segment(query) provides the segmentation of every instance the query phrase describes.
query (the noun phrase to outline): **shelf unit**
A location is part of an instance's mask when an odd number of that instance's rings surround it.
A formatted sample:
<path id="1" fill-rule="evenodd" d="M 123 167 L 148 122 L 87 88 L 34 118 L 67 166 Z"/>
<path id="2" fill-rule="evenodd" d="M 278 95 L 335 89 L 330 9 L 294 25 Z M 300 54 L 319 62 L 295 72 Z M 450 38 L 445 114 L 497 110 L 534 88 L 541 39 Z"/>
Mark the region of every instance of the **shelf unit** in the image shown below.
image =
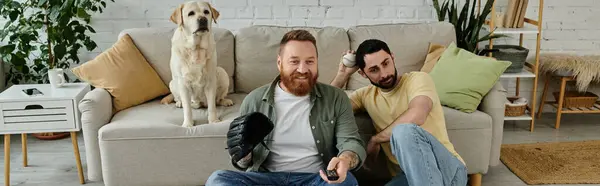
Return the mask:
<path id="1" fill-rule="evenodd" d="M 491 34 L 519 35 L 519 46 L 523 47 L 523 43 L 524 35 L 534 35 L 537 37 L 535 53 L 535 60 L 533 64 L 525 61 L 525 67 L 522 72 L 516 73 L 505 73 L 500 77 L 504 79 L 516 79 L 515 96 L 519 96 L 520 88 L 520 80 L 523 78 L 533 78 L 533 88 L 530 103 L 527 107 L 526 114 L 522 116 L 510 117 L 504 117 L 505 121 L 524 120 L 530 120 L 530 132 L 533 132 L 535 121 L 535 112 L 537 91 L 539 72 L 539 62 L 541 41 L 544 0 L 539 0 L 538 20 L 534 20 L 526 17 L 524 19 L 525 25 L 521 28 L 506 28 L 496 27 L 494 22 L 496 15 L 496 4 L 497 0 L 494 0 L 491 12 L 490 13 L 492 19 L 489 19 L 483 29 L 489 32 L 494 32 Z M 482 8 L 481 0 L 478 0 L 478 12 Z M 489 44 L 490 48 L 493 48 L 493 39 L 489 39 Z"/>

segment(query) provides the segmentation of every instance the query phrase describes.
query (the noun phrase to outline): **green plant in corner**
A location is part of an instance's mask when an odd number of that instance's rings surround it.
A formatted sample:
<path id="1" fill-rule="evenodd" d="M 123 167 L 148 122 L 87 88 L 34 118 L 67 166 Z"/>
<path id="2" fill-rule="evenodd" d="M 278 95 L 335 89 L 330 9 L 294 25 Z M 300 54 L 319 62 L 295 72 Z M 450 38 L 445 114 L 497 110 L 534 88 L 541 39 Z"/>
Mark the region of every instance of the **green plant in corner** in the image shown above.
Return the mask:
<path id="1" fill-rule="evenodd" d="M 476 4 L 476 0 L 466 0 L 465 5 L 459 10 L 458 4 L 453 0 L 445 0 L 440 7 L 439 0 L 432 0 L 434 8 L 435 8 L 439 21 L 447 21 L 454 25 L 456 34 L 457 46 L 473 53 L 479 53 L 478 43 L 486 40 L 506 37 L 506 35 L 498 34 L 493 34 L 493 31 L 490 32 L 480 37 L 480 32 L 484 24 L 486 19 L 491 12 L 492 7 L 495 0 L 483 0 L 487 3 L 483 6 L 480 14 L 475 10 Z"/>
<path id="2" fill-rule="evenodd" d="M 68 69 L 72 63 L 79 64 L 80 60 L 78 56 L 79 50 L 85 47 L 90 52 L 98 46 L 86 32 L 96 33 L 89 24 L 91 20 L 91 14 L 97 12 L 101 13 L 106 6 L 105 0 L 0 0 L 0 14 L 6 22 L 0 31 L 0 42 L 7 42 L 4 46 L 0 47 L 0 55 L 5 63 L 9 65 L 5 84 L 11 83 L 15 84 L 26 83 L 49 83 L 47 75 L 49 69 L 59 68 Z M 69 81 L 65 73 L 65 78 Z"/>

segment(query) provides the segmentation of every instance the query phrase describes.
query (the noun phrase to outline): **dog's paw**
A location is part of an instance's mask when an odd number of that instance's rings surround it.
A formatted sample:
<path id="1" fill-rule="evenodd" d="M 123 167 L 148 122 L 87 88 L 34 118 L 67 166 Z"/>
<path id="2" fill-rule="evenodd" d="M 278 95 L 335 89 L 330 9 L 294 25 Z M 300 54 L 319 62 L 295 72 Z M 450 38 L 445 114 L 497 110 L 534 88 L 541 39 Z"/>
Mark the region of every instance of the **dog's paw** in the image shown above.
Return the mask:
<path id="1" fill-rule="evenodd" d="M 234 103 L 233 102 L 231 99 L 221 99 L 218 104 L 221 106 L 225 106 L 230 107 L 228 106 L 233 106 Z"/>
<path id="2" fill-rule="evenodd" d="M 215 114 L 210 114 L 209 112 L 209 116 L 208 119 L 209 123 L 216 123 L 221 121 L 217 115 Z"/>
<path id="3" fill-rule="evenodd" d="M 209 120 L 209 124 L 213 123 L 217 123 L 222 121 L 219 119 L 215 119 L 210 121 Z"/>
<path id="4" fill-rule="evenodd" d="M 195 109 L 199 109 L 201 107 L 201 103 L 196 102 L 192 102 L 191 105 L 191 107 Z"/>
<path id="5" fill-rule="evenodd" d="M 193 121 L 184 121 L 182 125 L 182 127 L 193 127 L 194 125 Z"/>
<path id="6" fill-rule="evenodd" d="M 181 101 L 177 101 L 175 104 L 176 107 L 178 108 L 182 108 L 182 102 Z"/>

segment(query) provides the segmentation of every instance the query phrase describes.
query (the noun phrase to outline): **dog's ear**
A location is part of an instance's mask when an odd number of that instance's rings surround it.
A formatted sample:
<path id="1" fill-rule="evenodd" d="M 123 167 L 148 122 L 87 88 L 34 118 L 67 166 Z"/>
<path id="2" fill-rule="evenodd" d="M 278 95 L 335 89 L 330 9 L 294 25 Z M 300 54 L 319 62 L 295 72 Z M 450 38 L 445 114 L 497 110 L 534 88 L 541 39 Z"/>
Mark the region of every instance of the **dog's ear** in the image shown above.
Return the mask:
<path id="1" fill-rule="evenodd" d="M 183 4 L 180 4 L 174 11 L 170 17 L 170 20 L 175 23 L 179 25 L 182 25 L 183 23 L 183 19 L 182 14 Z"/>
<path id="2" fill-rule="evenodd" d="M 217 23 L 217 21 L 216 21 L 220 15 L 220 14 L 210 3 L 206 2 L 206 3 L 210 9 L 211 10 L 212 20 L 215 22 L 213 23 Z"/>

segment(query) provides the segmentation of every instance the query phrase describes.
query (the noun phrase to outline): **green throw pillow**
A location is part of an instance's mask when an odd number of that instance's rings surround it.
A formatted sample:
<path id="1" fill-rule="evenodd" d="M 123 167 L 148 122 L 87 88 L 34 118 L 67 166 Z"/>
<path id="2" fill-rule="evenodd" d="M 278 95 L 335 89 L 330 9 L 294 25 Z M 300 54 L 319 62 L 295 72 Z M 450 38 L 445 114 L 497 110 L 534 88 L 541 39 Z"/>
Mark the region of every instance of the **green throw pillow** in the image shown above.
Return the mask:
<path id="1" fill-rule="evenodd" d="M 438 95 L 442 105 L 467 113 L 471 113 L 475 111 L 483 98 L 495 84 L 506 69 L 510 66 L 511 62 L 507 61 L 501 61 L 491 58 L 483 56 L 478 56 L 463 49 L 457 47 L 455 43 L 451 43 L 442 55 L 437 63 L 429 74 L 432 78 L 435 84 Z"/>

